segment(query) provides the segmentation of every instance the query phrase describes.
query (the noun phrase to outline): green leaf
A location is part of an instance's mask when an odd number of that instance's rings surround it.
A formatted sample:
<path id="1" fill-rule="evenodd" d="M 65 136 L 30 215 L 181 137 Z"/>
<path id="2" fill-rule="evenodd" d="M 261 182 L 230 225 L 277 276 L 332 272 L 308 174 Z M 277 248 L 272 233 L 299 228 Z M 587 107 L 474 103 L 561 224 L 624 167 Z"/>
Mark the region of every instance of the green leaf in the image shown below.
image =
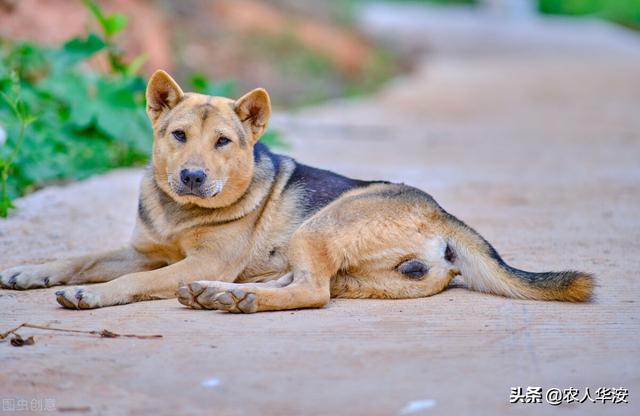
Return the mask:
<path id="1" fill-rule="evenodd" d="M 134 95 L 129 83 L 126 80 L 112 79 L 101 77 L 96 81 L 96 96 L 97 100 L 103 103 L 107 106 L 116 109 L 133 109 L 136 107 L 136 103 L 134 99 Z"/>
<path id="2" fill-rule="evenodd" d="M 102 27 L 103 26 L 104 26 L 105 17 L 104 16 L 101 9 L 100 8 L 93 0 L 82 0 L 85 6 L 93 15 Z"/>
<path id="3" fill-rule="evenodd" d="M 106 36 L 109 37 L 118 33 L 126 27 L 127 23 L 127 19 L 125 15 L 117 13 L 107 16 L 106 17 L 99 5 L 94 0 L 82 0 L 85 6 L 99 23 Z"/>
<path id="4" fill-rule="evenodd" d="M 199 93 L 203 93 L 208 86 L 209 86 L 209 82 L 208 78 L 204 73 L 196 72 L 191 74 L 189 78 L 189 82 L 193 91 Z"/>
<path id="5" fill-rule="evenodd" d="M 122 14 L 116 13 L 107 17 L 103 22 L 103 28 L 107 36 L 112 36 L 122 31 L 127 25 L 127 18 Z"/>
<path id="6" fill-rule="evenodd" d="M 61 74 L 56 74 L 40 84 L 40 88 L 45 91 L 64 105 L 67 106 L 69 111 L 67 115 L 68 121 L 78 128 L 86 128 L 93 122 L 95 110 L 95 99 L 90 92 L 95 90 L 93 83 L 89 78 L 73 72 L 68 72 Z"/>
<path id="7" fill-rule="evenodd" d="M 77 37 L 72 39 L 64 44 L 59 54 L 59 58 L 63 60 L 65 65 L 71 65 L 77 62 L 88 58 L 100 51 L 104 49 L 107 45 L 104 40 L 94 33 L 90 33 L 85 40 Z"/>
<path id="8" fill-rule="evenodd" d="M 138 72 L 142 66 L 147 60 L 149 55 L 145 54 L 140 54 L 142 55 L 137 56 L 132 62 L 128 64 L 125 71 L 128 76 L 132 76 L 138 73 Z"/>

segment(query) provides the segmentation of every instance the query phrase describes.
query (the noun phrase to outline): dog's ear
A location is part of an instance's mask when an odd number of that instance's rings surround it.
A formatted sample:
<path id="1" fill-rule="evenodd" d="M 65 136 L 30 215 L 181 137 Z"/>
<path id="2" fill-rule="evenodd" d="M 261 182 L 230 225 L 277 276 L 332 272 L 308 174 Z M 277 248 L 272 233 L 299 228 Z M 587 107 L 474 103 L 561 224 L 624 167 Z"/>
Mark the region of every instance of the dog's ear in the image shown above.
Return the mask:
<path id="1" fill-rule="evenodd" d="M 265 131 L 271 114 L 271 107 L 269 95 L 265 89 L 261 88 L 257 88 L 246 94 L 236 101 L 234 107 L 236 113 L 244 125 L 252 134 L 252 140 L 254 144 Z"/>
<path id="2" fill-rule="evenodd" d="M 151 77 L 148 83 L 146 91 L 147 107 L 147 112 L 151 121 L 154 122 L 165 112 L 176 106 L 182 99 L 184 95 L 178 84 L 173 80 L 169 74 L 162 70 L 157 70 Z"/>

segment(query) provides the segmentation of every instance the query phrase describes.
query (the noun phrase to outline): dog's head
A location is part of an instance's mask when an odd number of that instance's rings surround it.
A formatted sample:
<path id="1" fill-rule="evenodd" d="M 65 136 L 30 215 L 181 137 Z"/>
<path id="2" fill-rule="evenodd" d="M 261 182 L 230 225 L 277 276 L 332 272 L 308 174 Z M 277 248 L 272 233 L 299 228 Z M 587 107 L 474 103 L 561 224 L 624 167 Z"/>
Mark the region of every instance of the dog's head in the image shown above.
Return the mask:
<path id="1" fill-rule="evenodd" d="M 265 89 L 255 89 L 237 100 L 183 92 L 179 86 L 166 72 L 159 70 L 154 73 L 149 81 L 146 93 L 148 114 L 154 130 L 153 161 L 154 176 L 159 187 L 179 203 L 191 203 L 202 207 L 215 208 L 230 205 L 245 193 L 253 177 L 253 147 L 265 130 L 271 113 L 270 99 Z"/>

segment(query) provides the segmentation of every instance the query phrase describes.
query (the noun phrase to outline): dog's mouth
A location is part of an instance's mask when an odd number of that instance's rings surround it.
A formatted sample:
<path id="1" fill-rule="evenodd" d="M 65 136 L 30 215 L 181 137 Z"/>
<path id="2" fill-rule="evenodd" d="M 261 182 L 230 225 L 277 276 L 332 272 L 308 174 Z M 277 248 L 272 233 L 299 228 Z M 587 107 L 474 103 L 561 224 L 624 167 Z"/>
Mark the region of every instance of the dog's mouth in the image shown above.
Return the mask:
<path id="1" fill-rule="evenodd" d="M 196 197 L 205 199 L 206 198 L 211 198 L 216 196 L 219 192 L 215 192 L 211 194 L 206 193 L 198 190 L 192 190 L 185 187 L 182 187 L 186 189 L 182 189 L 174 190 L 175 193 L 180 196 L 194 196 Z"/>
<path id="2" fill-rule="evenodd" d="M 209 199 L 218 195 L 222 190 L 227 179 L 219 179 L 208 181 L 200 186 L 194 187 L 190 187 L 176 180 L 172 176 L 169 179 L 169 185 L 172 191 L 178 196 L 193 197 L 204 199 Z"/>

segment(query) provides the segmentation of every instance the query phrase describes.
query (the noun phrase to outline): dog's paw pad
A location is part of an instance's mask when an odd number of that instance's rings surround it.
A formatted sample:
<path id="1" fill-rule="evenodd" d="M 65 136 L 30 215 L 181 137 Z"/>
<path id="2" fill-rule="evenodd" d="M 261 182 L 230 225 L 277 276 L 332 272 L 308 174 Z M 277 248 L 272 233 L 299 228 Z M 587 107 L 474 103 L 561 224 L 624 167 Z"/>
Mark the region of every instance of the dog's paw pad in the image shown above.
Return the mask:
<path id="1" fill-rule="evenodd" d="M 217 302 L 221 303 L 223 305 L 227 305 L 232 306 L 235 302 L 235 301 L 233 297 L 230 293 L 224 292 L 223 292 L 216 297 Z"/>
<path id="2" fill-rule="evenodd" d="M 177 298 L 180 303 L 184 305 L 193 309 L 204 309 L 197 301 L 197 297 L 204 289 L 194 291 L 192 288 L 193 283 L 187 286 L 180 287 L 177 292 Z"/>
<path id="3" fill-rule="evenodd" d="M 237 307 L 241 312 L 246 313 L 252 313 L 257 311 L 257 301 L 256 303 L 257 298 L 256 294 L 252 293 L 248 293 L 242 300 L 238 302 Z"/>
<path id="4" fill-rule="evenodd" d="M 251 293 L 247 289 L 241 288 L 235 288 L 230 290 L 228 289 L 213 293 L 207 298 L 207 302 L 211 305 L 212 309 L 222 310 L 234 313 L 252 313 L 257 311 L 257 297 L 255 293 Z"/>
<path id="5" fill-rule="evenodd" d="M 219 282 L 194 282 L 187 286 L 183 287 L 178 290 L 178 298 L 179 302 L 186 306 L 196 309 L 205 309 L 222 310 L 234 313 L 251 313 L 257 311 L 257 298 L 256 294 L 249 292 L 246 288 L 232 287 L 238 285 Z"/>

